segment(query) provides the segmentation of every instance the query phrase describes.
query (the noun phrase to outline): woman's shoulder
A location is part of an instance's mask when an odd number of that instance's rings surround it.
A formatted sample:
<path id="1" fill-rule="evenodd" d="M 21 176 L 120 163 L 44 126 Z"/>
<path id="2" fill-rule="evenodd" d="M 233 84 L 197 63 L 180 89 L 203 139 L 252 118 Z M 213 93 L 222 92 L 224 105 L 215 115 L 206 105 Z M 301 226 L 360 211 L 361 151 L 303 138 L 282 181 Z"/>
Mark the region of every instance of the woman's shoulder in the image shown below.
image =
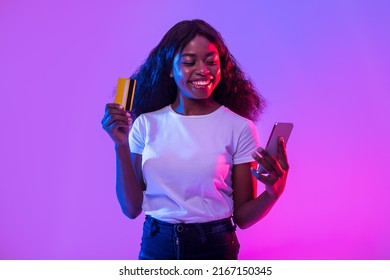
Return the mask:
<path id="1" fill-rule="evenodd" d="M 252 125 L 253 123 L 253 121 L 234 112 L 226 106 L 222 105 L 221 107 L 222 107 L 220 111 L 222 112 L 220 113 L 224 115 L 222 116 L 230 121 L 232 121 L 241 124 L 247 124 Z"/>

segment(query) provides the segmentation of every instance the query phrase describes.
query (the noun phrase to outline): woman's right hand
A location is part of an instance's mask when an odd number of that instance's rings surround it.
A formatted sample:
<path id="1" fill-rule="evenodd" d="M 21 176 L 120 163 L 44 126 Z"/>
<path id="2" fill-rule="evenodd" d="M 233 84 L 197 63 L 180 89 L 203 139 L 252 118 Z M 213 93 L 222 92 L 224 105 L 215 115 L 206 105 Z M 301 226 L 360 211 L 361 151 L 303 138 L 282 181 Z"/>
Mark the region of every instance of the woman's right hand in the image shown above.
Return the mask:
<path id="1" fill-rule="evenodd" d="M 109 135 L 116 145 L 128 145 L 128 137 L 133 120 L 132 119 L 130 113 L 125 110 L 123 106 L 115 103 L 107 103 L 105 109 L 105 113 L 103 118 L 101 122 L 103 128 Z"/>

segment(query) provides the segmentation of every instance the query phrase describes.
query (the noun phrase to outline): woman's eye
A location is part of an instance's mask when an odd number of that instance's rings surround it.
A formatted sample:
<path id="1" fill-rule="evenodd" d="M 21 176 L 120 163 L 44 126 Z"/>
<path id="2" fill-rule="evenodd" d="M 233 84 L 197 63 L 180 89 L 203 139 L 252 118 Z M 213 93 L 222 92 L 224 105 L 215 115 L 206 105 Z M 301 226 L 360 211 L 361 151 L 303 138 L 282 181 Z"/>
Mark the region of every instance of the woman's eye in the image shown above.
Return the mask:
<path id="1" fill-rule="evenodd" d="M 188 66 L 192 66 L 196 63 L 195 62 L 189 61 L 185 61 L 181 63 L 184 63 L 182 64 Z"/>
<path id="2" fill-rule="evenodd" d="M 207 61 L 206 64 L 209 65 L 216 65 L 218 61 L 216 60 L 212 60 L 214 61 Z"/>

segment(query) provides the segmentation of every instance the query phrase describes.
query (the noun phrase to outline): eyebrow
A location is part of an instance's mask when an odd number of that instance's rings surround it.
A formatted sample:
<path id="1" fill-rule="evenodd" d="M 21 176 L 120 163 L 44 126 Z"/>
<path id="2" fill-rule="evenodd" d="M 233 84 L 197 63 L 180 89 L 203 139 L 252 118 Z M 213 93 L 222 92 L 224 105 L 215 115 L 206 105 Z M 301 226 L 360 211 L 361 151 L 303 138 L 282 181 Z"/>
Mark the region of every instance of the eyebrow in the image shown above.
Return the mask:
<path id="1" fill-rule="evenodd" d="M 182 52 L 181 57 L 187 56 L 191 57 L 195 57 L 198 55 L 191 53 L 183 53 Z M 208 52 L 206 55 L 206 57 L 213 55 L 218 55 L 218 53 L 214 51 L 210 51 L 212 52 Z"/>

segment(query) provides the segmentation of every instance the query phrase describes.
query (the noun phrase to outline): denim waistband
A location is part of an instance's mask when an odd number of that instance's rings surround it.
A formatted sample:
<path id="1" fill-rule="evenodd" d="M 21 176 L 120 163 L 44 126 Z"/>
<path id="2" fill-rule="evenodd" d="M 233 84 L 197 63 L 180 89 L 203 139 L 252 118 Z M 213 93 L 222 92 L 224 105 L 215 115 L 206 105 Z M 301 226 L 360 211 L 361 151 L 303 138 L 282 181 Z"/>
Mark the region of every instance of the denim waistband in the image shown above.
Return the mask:
<path id="1" fill-rule="evenodd" d="M 154 218 L 148 215 L 146 215 L 145 225 L 149 227 L 150 233 L 152 233 L 157 227 L 160 232 L 164 232 L 168 233 L 173 231 L 178 233 L 185 232 L 200 232 L 205 234 L 209 234 L 222 232 L 229 231 L 233 231 L 237 228 L 231 217 L 219 220 L 202 223 L 179 223 L 175 224 L 162 221 Z"/>

